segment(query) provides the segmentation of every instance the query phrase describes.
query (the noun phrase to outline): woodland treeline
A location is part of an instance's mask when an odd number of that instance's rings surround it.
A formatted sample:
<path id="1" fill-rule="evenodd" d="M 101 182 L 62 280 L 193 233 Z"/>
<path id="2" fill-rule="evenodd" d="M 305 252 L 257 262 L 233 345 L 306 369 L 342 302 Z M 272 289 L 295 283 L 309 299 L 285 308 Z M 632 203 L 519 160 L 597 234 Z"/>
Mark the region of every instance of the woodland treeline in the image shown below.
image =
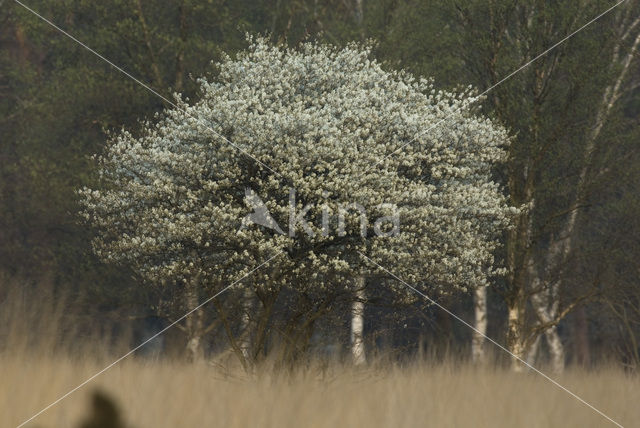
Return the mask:
<path id="1" fill-rule="evenodd" d="M 611 1 L 342 0 L 161 1 L 119 0 L 97 2 L 82 0 L 47 2 L 33 0 L 25 4 L 166 97 L 177 91 L 194 100 L 198 97 L 196 78 L 215 75 L 214 63 L 247 47 L 246 33 L 266 35 L 273 42 L 296 45 L 305 40 L 316 40 L 340 46 L 352 41 L 374 41 L 374 56 L 389 69 L 406 69 L 417 76 L 432 77 L 437 88 L 454 89 L 469 85 L 487 93 L 482 112 L 506 127 L 513 137 L 506 166 L 495 172 L 514 206 L 525 207 L 504 237 L 504 245 L 495 258 L 508 269 L 505 277 L 495 278 L 487 293 L 455 293 L 438 301 L 531 363 L 550 363 L 558 372 L 567 364 L 591 365 L 611 360 L 633 369 L 640 365 L 640 127 L 640 1 L 628 0 L 560 45 L 554 45 L 615 4 Z M 134 343 L 185 312 L 173 304 L 175 290 L 145 287 L 129 267 L 102 264 L 92 252 L 90 242 L 95 232 L 80 221 L 77 189 L 92 185 L 93 154 L 100 153 L 110 133 L 125 128 L 134 132 L 166 106 L 165 102 L 13 1 L 0 1 L 0 306 L 14 302 L 65 303 L 64 317 L 80 336 L 99 331 L 117 337 L 132 328 Z M 402 303 L 376 282 L 369 283 L 365 305 L 365 338 L 368 354 L 397 359 L 426 354 L 438 357 L 461 353 L 482 361 L 491 346 L 441 310 L 424 302 Z M 312 298 L 284 294 L 273 313 L 276 324 L 271 342 L 294 343 L 294 359 L 304 355 L 348 354 L 351 296 L 337 296 L 330 311 L 323 311 L 303 335 L 289 321 L 303 322 L 319 313 Z M 251 309 L 231 294 L 218 300 L 206 311 L 206 351 L 212 353 L 229 348 L 229 334 Z M 165 353 L 179 356 L 186 346 L 179 327 L 166 334 Z M 533 59 L 528 67 L 509 75 Z"/>

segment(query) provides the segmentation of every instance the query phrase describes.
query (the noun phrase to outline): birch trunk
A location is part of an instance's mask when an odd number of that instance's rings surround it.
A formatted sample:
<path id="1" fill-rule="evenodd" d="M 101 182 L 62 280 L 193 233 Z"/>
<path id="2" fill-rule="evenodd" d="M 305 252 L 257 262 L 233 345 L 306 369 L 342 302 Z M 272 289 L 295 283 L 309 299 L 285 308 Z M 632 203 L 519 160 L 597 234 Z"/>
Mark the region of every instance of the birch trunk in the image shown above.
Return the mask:
<path id="1" fill-rule="evenodd" d="M 532 294 L 531 299 L 532 305 L 540 323 L 547 326 L 544 331 L 544 335 L 548 345 L 552 369 L 554 373 L 559 374 L 564 371 L 565 363 L 565 354 L 564 347 L 557 330 L 557 324 L 559 301 L 558 295 L 560 283 L 557 281 L 549 286 L 543 288 L 541 287 L 539 279 L 535 278 L 533 282 L 534 286 L 542 291 Z"/>
<path id="2" fill-rule="evenodd" d="M 550 284 L 544 284 L 533 262 L 531 263 L 528 270 L 531 289 L 531 294 L 530 301 L 538 319 L 538 326 L 544 326 L 544 329 L 539 331 L 535 336 L 536 345 L 539 345 L 540 336 L 543 332 L 548 345 L 550 357 L 553 372 L 557 374 L 562 373 L 564 369 L 565 354 L 564 347 L 557 330 L 558 317 L 562 316 L 558 313 L 559 305 L 559 299 L 560 281 L 555 281 Z M 548 252 L 548 257 L 552 260 L 557 256 L 554 252 L 555 246 L 552 241 L 550 250 Z M 549 261 L 547 261 L 545 268 L 549 277 Z"/>
<path id="3" fill-rule="evenodd" d="M 472 346 L 472 361 L 476 364 L 483 364 L 486 362 L 485 347 L 485 343 L 487 327 L 487 291 L 486 287 L 477 287 L 474 294 L 475 327 L 476 331 L 473 331 Z"/>
<path id="4" fill-rule="evenodd" d="M 640 17 L 631 20 L 621 28 L 618 43 L 613 47 L 611 65 L 613 69 L 619 69 L 618 73 L 612 83 L 604 89 L 601 101 L 596 112 L 593 126 L 587 135 L 582 165 L 579 175 L 574 199 L 570 206 L 570 213 L 558 236 L 552 239 L 547 256 L 543 279 L 549 281 L 550 285 L 540 288 L 539 292 L 533 294 L 531 300 L 540 322 L 549 326 L 544 332 L 549 348 L 552 367 L 556 373 L 562 372 L 564 368 L 565 355 L 564 348 L 557 331 L 559 299 L 559 292 L 562 282 L 562 273 L 573 248 L 573 240 L 579 213 L 579 208 L 584 202 L 588 189 L 589 181 L 596 144 L 613 108 L 625 91 L 624 83 L 640 45 L 640 32 L 634 34 L 640 27 Z M 622 53 L 623 45 L 629 40 L 633 40 L 624 54 Z M 541 285 L 542 279 L 536 278 Z"/>
<path id="5" fill-rule="evenodd" d="M 564 346 L 561 341 L 559 335 L 557 331 L 557 326 L 554 325 L 545 331 L 545 337 L 548 343 L 551 360 L 551 366 L 554 373 L 559 374 L 563 372 L 565 367 L 565 357 Z"/>
<path id="6" fill-rule="evenodd" d="M 523 265 L 528 266 L 531 262 L 531 250 L 532 220 L 530 214 L 535 204 L 532 194 L 532 184 L 531 177 L 525 172 L 526 191 L 525 196 L 530 208 L 521 213 L 518 219 L 517 227 L 509 232 L 509 236 L 507 256 L 509 292 L 505 296 L 508 310 L 507 331 L 507 346 L 511 356 L 511 366 L 513 371 L 520 372 L 524 369 L 522 363 L 526 355 L 527 341 L 525 330 L 525 321 L 527 298 L 526 282 L 527 278 L 525 270 L 519 267 Z"/>
<path id="7" fill-rule="evenodd" d="M 358 277 L 355 282 L 354 295 L 354 300 L 352 304 L 351 317 L 351 350 L 353 362 L 356 365 L 362 365 L 366 363 L 365 349 L 364 344 L 364 303 L 366 296 L 364 286 L 365 288 L 365 281 L 364 277 Z"/>
<path id="8" fill-rule="evenodd" d="M 530 365 L 534 366 L 536 362 L 536 358 L 539 350 L 540 344 L 540 335 L 538 335 L 533 342 L 527 351 L 526 355 L 526 359 L 525 361 Z"/>

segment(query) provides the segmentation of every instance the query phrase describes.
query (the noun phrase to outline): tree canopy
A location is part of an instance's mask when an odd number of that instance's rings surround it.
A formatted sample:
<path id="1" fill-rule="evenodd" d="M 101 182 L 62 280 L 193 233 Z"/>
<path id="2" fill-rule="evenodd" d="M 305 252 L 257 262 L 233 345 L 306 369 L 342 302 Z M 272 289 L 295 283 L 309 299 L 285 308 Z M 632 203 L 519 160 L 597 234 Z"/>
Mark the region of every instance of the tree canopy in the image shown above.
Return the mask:
<path id="1" fill-rule="evenodd" d="M 445 292 L 488 285 L 488 277 L 496 272 L 492 257 L 513 210 L 508 205 L 499 184 L 491 180 L 494 167 L 504 160 L 508 139 L 506 130 L 476 113 L 471 90 L 456 94 L 434 89 L 432 82 L 401 72 L 387 72 L 369 58 L 370 50 L 353 44 L 341 49 L 307 42 L 297 50 L 273 45 L 260 38 L 234 59 L 228 57 L 218 65 L 218 79 L 200 79 L 201 97 L 192 104 L 180 99 L 155 123 L 147 122 L 138 137 L 126 130 L 114 136 L 98 159 L 98 186 L 81 190 L 86 217 L 100 230 L 94 242 L 98 255 L 107 260 L 125 261 L 154 284 L 198 282 L 194 285 L 213 293 L 282 252 L 248 280 L 259 292 L 274 291 L 288 286 L 317 290 L 347 287 L 355 277 L 382 274 L 363 257 L 383 266 L 394 266 L 395 271 L 417 283 Z M 276 222 L 289 225 L 287 234 L 254 225 L 244 225 L 247 189 L 262 199 Z M 375 220 L 389 216 L 389 209 L 397 216 L 396 225 Z M 340 215 L 348 227 L 339 230 Z"/>

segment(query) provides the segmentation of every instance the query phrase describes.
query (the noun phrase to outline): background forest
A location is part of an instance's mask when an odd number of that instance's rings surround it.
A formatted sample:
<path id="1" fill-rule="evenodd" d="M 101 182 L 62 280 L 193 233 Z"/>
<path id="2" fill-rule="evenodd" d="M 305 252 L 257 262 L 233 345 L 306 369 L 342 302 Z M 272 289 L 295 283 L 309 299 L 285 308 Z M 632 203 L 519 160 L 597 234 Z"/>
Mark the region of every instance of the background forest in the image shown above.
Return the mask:
<path id="1" fill-rule="evenodd" d="M 30 1 L 27 5 L 167 98 L 176 92 L 197 100 L 196 77 L 216 75 L 212 64 L 247 47 L 246 34 L 261 34 L 276 42 L 294 46 L 308 39 L 342 46 L 351 41 L 374 41 L 373 55 L 388 69 L 405 69 L 418 76 L 433 78 L 436 88 L 451 89 L 470 85 L 487 94 L 481 110 L 507 128 L 513 137 L 507 165 L 495 174 L 507 190 L 512 206 L 526 206 L 507 235 L 497 258 L 509 273 L 476 294 L 453 293 L 438 302 L 534 364 L 550 364 L 558 373 L 567 365 L 591 366 L 606 361 L 636 370 L 640 363 L 640 126 L 640 1 L 629 0 L 512 76 L 515 71 L 615 4 L 604 0 L 565 1 L 335 0 L 248 0 L 220 1 L 65 0 L 56 2 Z M 185 313 L 170 290 L 146 287 L 128 266 L 105 265 L 92 253 L 90 243 L 95 232 L 80 221 L 77 189 L 92 185 L 92 158 L 104 148 L 108 131 L 135 130 L 166 106 L 163 101 L 13 1 L 0 1 L 0 318 L 0 347 L 9 335 L 7 320 L 31 307 L 49 307 L 60 314 L 60 335 L 70 347 L 97 333 L 114 342 L 125 340 L 135 344 Z M 368 355 L 398 361 L 426 354 L 438 359 L 456 355 L 482 361 L 492 349 L 463 325 L 427 302 L 397 302 L 375 280 L 366 286 L 364 338 Z M 304 355 L 349 356 L 350 308 L 354 298 L 347 295 L 317 321 Z M 214 308 L 206 308 L 205 350 L 209 356 L 229 349 L 229 328 L 234 331 L 249 308 L 231 294 L 216 302 L 234 319 L 221 323 Z M 272 343 L 302 340 L 287 328 L 290 296 L 284 296 L 278 305 Z M 187 339 L 182 329 L 172 329 L 154 349 L 167 355 L 183 356 Z M 303 317 L 317 312 L 311 303 Z M 496 350 L 496 360 L 507 359 Z"/>

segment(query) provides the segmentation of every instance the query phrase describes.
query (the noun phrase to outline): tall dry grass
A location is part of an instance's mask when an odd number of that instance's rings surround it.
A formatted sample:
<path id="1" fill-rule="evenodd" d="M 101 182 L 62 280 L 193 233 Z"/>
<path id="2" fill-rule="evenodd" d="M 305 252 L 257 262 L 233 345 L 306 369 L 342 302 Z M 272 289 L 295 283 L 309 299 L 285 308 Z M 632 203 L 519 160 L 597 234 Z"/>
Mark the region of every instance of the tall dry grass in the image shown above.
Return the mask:
<path id="1" fill-rule="evenodd" d="M 417 363 L 401 367 L 390 363 L 375 363 L 364 369 L 354 369 L 346 366 L 313 364 L 294 372 L 278 372 L 266 366 L 250 376 L 235 368 L 225 368 L 211 363 L 189 364 L 180 361 L 162 360 L 152 361 L 132 356 L 42 414 L 26 426 L 46 428 L 76 428 L 87 419 L 92 391 L 99 389 L 114 397 L 129 427 L 141 428 L 214 427 L 453 427 L 593 427 L 615 426 L 594 411 L 534 373 L 515 374 L 498 367 L 477 368 L 464 363 Z M 65 331 L 65 341 L 71 328 L 65 325 L 63 308 L 53 305 L 51 311 L 9 305 L 6 298 L 0 305 L 3 320 L 0 354 L 0 427 L 15 427 L 107 365 L 115 355 L 97 341 L 74 347 L 72 341 L 61 347 L 54 339 L 59 329 Z M 570 370 L 557 380 L 626 427 L 640 426 L 640 379 L 613 367 L 605 367 L 595 370 Z"/>
<path id="2" fill-rule="evenodd" d="M 123 362 L 84 388 L 42 414 L 28 426 L 51 427 L 75 427 L 86 417 L 89 391 L 98 388 L 114 396 L 130 426 L 142 428 L 213 427 L 421 427 L 593 427 L 614 426 L 590 409 L 537 375 L 531 373 L 518 375 L 499 369 L 479 369 L 466 365 L 420 365 L 406 368 L 390 367 L 357 371 L 344 368 L 310 369 L 287 375 L 266 372 L 250 378 L 223 372 L 206 364 L 190 365 L 177 363 L 128 360 Z M 103 367 L 94 361 L 50 355 L 40 355 L 27 358 L 5 355 L 0 360 L 0 376 L 3 386 L 0 392 L 0 426 L 13 428 Z M 640 380 L 613 369 L 603 369 L 591 372 L 571 371 L 560 378 L 561 383 L 575 392 L 626 427 L 640 426 Z"/>

